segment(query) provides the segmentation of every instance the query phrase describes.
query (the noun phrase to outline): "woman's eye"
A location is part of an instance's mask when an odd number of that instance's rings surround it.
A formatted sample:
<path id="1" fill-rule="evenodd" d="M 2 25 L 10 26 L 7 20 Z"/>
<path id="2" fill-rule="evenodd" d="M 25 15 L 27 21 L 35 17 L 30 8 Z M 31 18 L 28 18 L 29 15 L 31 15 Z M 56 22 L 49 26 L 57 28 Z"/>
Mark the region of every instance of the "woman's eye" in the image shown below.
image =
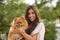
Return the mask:
<path id="1" fill-rule="evenodd" d="M 34 14 L 34 12 L 31 13 Z"/>
<path id="2" fill-rule="evenodd" d="M 30 15 L 30 13 L 27 14 Z"/>

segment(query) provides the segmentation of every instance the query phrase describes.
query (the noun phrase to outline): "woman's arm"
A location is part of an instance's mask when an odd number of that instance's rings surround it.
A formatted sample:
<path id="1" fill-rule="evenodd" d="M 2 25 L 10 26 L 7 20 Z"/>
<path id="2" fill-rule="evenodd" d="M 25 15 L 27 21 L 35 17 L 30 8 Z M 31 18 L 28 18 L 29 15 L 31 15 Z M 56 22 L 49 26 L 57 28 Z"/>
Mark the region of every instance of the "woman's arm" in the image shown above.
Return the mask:
<path id="1" fill-rule="evenodd" d="M 25 32 L 20 33 L 23 35 L 26 40 L 37 40 L 37 36 L 38 34 L 33 35 L 29 35 Z"/>
<path id="2" fill-rule="evenodd" d="M 45 35 L 45 27 L 44 24 L 42 23 L 36 27 L 36 29 L 35 29 L 32 34 L 35 34 L 32 36 L 30 34 L 31 38 L 27 36 L 27 38 L 29 38 L 30 40 L 44 40 L 44 35 Z M 24 33 L 23 35 L 25 35 Z M 37 35 L 39 35 L 37 36 Z M 38 33 L 39 33 L 39 34 Z M 26 37 L 26 36 L 25 36 Z"/>
<path id="3" fill-rule="evenodd" d="M 45 27 L 44 24 L 41 23 L 41 24 L 40 24 L 36 27 L 36 29 L 33 31 L 33 33 L 32 33 L 33 35 L 28 35 L 26 32 L 20 29 L 21 33 L 23 35 L 26 40 L 37 40 L 38 39 L 38 40 L 44 40 L 44 35 L 45 35 Z M 39 35 L 37 36 L 37 35 Z M 39 33 L 39 34 L 38 34 Z"/>
<path id="4" fill-rule="evenodd" d="M 27 34 L 22 28 L 18 30 L 20 30 L 20 32 L 26 40 L 37 40 L 37 36 L 38 34 L 31 35 Z"/>

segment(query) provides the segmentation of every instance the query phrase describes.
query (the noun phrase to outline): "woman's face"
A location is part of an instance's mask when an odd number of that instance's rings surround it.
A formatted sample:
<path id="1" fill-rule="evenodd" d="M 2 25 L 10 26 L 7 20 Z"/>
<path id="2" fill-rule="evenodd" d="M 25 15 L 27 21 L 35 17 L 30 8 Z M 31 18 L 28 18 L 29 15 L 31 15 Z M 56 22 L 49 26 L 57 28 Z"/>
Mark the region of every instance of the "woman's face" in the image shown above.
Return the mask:
<path id="1" fill-rule="evenodd" d="M 28 18 L 31 20 L 29 21 L 34 21 L 36 17 L 34 12 L 31 8 L 28 12 L 29 13 Z"/>

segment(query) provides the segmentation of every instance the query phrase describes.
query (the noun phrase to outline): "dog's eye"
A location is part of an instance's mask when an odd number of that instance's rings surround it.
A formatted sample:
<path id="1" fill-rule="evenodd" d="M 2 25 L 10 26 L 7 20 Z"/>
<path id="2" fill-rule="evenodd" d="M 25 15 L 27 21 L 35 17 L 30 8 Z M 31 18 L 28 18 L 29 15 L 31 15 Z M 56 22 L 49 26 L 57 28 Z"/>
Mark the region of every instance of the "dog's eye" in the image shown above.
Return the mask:
<path id="1" fill-rule="evenodd" d="M 19 24 L 23 24 L 20 22 L 16 23 Z"/>

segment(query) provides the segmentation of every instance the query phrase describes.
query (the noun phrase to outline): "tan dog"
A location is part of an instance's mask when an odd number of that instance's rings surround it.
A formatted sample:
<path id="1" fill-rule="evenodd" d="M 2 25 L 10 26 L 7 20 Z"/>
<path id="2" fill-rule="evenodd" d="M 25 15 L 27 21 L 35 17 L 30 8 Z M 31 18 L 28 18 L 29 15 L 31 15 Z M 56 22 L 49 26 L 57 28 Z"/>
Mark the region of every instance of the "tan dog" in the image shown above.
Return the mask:
<path id="1" fill-rule="evenodd" d="M 28 27 L 28 24 L 26 20 L 22 17 L 18 17 L 20 18 L 15 18 L 13 21 L 12 26 L 9 31 L 8 38 L 8 40 L 21 40 L 23 37 L 20 33 L 18 29 L 21 28 L 23 28 L 25 31 Z"/>

